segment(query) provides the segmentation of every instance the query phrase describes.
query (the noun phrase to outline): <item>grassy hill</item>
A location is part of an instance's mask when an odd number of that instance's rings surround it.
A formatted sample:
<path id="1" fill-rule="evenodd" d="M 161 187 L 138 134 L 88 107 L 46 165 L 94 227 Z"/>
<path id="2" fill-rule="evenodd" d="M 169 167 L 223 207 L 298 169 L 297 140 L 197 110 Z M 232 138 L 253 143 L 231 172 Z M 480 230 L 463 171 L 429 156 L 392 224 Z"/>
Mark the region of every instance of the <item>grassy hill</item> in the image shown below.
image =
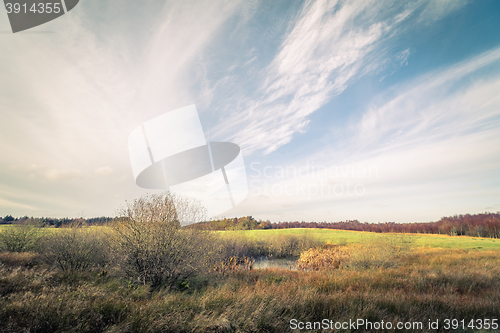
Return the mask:
<path id="1" fill-rule="evenodd" d="M 368 244 L 374 241 L 379 242 L 393 238 L 398 239 L 405 239 L 410 242 L 415 247 L 425 247 L 449 249 L 459 249 L 470 250 L 474 249 L 493 250 L 500 250 L 500 239 L 460 236 L 439 235 L 431 234 L 410 234 L 388 233 L 380 233 L 353 231 L 322 229 L 298 228 L 296 229 L 278 229 L 256 230 L 220 231 L 221 234 L 236 235 L 252 239 L 265 239 L 271 237 L 282 235 L 288 235 L 305 236 L 317 239 L 323 243 L 342 244 Z"/>

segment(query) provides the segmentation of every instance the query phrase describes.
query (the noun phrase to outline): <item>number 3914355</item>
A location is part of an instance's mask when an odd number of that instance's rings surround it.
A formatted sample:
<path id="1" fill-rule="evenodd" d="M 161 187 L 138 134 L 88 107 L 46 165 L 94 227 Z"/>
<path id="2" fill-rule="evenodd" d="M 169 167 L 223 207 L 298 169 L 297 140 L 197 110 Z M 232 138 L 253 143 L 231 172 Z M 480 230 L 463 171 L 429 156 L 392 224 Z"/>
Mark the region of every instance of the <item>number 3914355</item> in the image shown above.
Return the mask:
<path id="1" fill-rule="evenodd" d="M 18 3 L 4 3 L 8 14 L 15 13 L 30 13 L 37 14 L 48 13 L 46 14 L 55 13 L 60 13 L 62 9 L 61 8 L 61 3 L 33 3 L 28 9 L 28 5 L 26 3 L 22 4 Z"/>

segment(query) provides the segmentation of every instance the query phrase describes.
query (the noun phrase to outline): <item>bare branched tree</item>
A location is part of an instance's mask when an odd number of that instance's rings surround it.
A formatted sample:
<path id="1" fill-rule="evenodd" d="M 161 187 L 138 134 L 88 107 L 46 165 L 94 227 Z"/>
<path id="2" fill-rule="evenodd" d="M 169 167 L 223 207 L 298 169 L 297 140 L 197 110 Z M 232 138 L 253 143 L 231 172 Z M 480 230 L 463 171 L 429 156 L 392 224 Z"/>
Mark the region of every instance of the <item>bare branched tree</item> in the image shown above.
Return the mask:
<path id="1" fill-rule="evenodd" d="M 188 199 L 178 197 L 167 192 L 162 194 L 153 194 L 133 200 L 119 211 L 120 220 L 115 226 L 115 246 L 121 262 L 123 271 L 129 276 L 135 278 L 142 283 L 154 286 L 164 285 L 174 287 L 205 266 L 210 260 L 212 253 L 210 249 L 211 242 L 207 241 L 208 234 L 195 230 L 181 227 L 181 218 L 187 224 L 203 219 L 206 215 L 204 208 L 196 202 Z"/>

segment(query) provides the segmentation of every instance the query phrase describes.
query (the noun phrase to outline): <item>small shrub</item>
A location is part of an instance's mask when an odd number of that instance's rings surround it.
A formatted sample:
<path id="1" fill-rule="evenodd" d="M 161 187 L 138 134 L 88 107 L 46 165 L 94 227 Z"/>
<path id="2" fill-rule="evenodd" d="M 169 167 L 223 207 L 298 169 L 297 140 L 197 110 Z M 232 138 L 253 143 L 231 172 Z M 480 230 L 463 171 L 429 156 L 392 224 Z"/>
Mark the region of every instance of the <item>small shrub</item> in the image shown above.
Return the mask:
<path id="1" fill-rule="evenodd" d="M 18 226 L 16 225 L 5 229 L 0 232 L 0 247 L 6 251 L 15 252 L 23 252 L 32 250 L 40 238 L 40 234 L 39 229 L 33 226 L 27 225 L 22 225 Z"/>
<path id="2" fill-rule="evenodd" d="M 121 220 L 115 225 L 114 244 L 116 252 L 121 261 L 122 271 L 129 277 L 134 278 L 144 284 L 149 284 L 154 287 L 162 285 L 175 288 L 195 273 L 209 267 L 216 253 L 213 243 L 208 233 L 193 229 L 181 228 L 179 216 L 194 216 L 198 219 L 201 213 L 196 211 L 201 208 L 196 205 L 190 206 L 188 200 L 181 200 L 182 205 L 176 205 L 178 198 L 168 193 L 152 195 L 136 199 L 120 212 Z"/>
<path id="3" fill-rule="evenodd" d="M 333 269 L 337 269 L 343 264 L 344 264 L 349 257 L 349 252 L 346 247 L 334 246 L 325 246 L 322 248 L 318 248 L 310 249 L 306 251 L 301 253 L 300 257 L 297 261 L 297 265 L 298 269 L 313 270 Z"/>
<path id="4" fill-rule="evenodd" d="M 107 255 L 109 251 L 106 238 L 103 234 L 93 230 L 85 228 L 72 228 L 63 230 L 55 234 L 46 237 L 43 242 L 41 249 L 45 259 L 50 264 L 55 265 L 64 271 L 81 271 L 92 268 L 105 266 L 107 262 Z"/>

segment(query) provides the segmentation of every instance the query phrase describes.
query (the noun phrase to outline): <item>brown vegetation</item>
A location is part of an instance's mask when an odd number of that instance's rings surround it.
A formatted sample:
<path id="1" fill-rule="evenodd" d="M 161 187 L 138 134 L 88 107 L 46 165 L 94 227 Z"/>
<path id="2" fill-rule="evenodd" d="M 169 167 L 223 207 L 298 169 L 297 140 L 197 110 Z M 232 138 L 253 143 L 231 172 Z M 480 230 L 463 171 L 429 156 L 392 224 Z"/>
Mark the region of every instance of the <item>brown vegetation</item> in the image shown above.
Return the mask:
<path id="1" fill-rule="evenodd" d="M 123 209 L 119 223 L 112 228 L 71 228 L 52 233 L 37 234 L 37 241 L 17 252 L 3 250 L 0 254 L 0 332 L 276 332 L 290 332 L 290 320 L 317 322 L 327 319 L 339 322 L 360 319 L 381 322 L 423 322 L 422 332 L 433 331 L 426 327 L 429 320 L 460 319 L 500 319 L 500 257 L 497 251 L 474 251 L 414 248 L 410 236 L 388 235 L 366 244 L 319 244 L 316 239 L 295 235 L 279 235 L 254 240 L 231 234 L 223 234 L 180 227 L 178 211 L 173 209 L 175 198 L 167 194 L 145 197 L 134 201 Z M 286 269 L 253 269 L 253 260 L 260 256 L 285 257 L 299 257 L 297 271 Z M 21 227 L 12 227 L 12 234 L 25 232 Z M 360 328 L 344 330 L 353 332 L 370 330 Z M 195 211 L 190 216 L 200 216 Z M 439 331 L 446 331 L 441 324 Z"/>
<path id="2" fill-rule="evenodd" d="M 411 251 L 401 258 L 398 267 L 382 268 L 369 268 L 341 266 L 337 269 L 324 269 L 308 272 L 273 269 L 261 270 L 236 270 L 222 274 L 216 272 L 191 279 L 185 290 L 151 289 L 147 286 L 113 276 L 103 276 L 96 273 L 73 273 L 50 269 L 41 264 L 31 268 L 0 265 L 0 330 L 4 332 L 253 332 L 290 332 L 290 320 L 294 318 L 303 321 L 320 321 L 326 318 L 336 321 L 363 318 L 367 320 L 391 322 L 441 320 L 455 318 L 469 320 L 473 318 L 497 318 L 500 311 L 500 260 L 497 251 L 476 251 L 421 249 Z"/>

